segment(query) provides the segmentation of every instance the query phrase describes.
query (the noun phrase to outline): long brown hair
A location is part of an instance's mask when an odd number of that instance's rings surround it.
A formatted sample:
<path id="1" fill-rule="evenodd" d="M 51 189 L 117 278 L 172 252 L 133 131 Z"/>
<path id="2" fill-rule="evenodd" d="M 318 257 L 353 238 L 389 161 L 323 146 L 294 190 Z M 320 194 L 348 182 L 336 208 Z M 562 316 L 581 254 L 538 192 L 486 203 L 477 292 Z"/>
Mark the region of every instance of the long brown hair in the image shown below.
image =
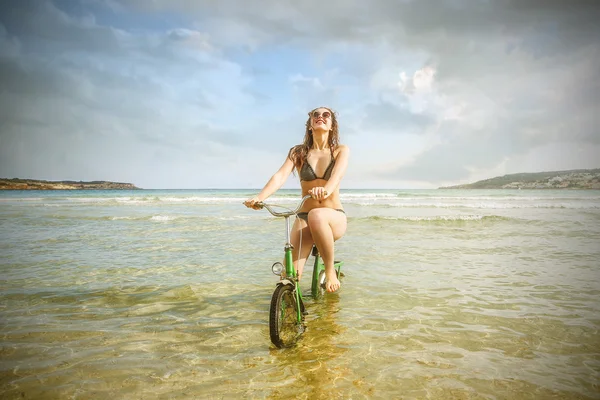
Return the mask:
<path id="1" fill-rule="evenodd" d="M 312 113 L 319 108 L 324 108 L 331 113 L 332 122 L 328 137 L 328 145 L 333 159 L 334 151 L 339 145 L 339 135 L 338 124 L 336 116 L 336 113 L 327 107 L 317 107 L 308 113 L 309 116 L 305 124 L 305 133 L 303 143 L 292 147 L 289 152 L 288 157 L 294 164 L 296 168 L 300 169 L 302 165 L 306 160 L 309 152 L 312 147 L 314 142 L 311 125 Z"/>

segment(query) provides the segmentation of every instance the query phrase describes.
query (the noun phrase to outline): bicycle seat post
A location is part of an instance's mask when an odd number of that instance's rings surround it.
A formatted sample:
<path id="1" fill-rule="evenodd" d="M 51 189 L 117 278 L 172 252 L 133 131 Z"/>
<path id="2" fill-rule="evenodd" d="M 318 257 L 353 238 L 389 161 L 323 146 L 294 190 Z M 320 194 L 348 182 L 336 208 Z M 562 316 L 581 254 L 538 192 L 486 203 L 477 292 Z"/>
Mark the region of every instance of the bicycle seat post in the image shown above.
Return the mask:
<path id="1" fill-rule="evenodd" d="M 289 216 L 285 216 L 286 230 L 286 250 L 289 246 L 289 248 L 293 248 L 293 246 L 291 244 L 290 231 L 290 227 Z"/>

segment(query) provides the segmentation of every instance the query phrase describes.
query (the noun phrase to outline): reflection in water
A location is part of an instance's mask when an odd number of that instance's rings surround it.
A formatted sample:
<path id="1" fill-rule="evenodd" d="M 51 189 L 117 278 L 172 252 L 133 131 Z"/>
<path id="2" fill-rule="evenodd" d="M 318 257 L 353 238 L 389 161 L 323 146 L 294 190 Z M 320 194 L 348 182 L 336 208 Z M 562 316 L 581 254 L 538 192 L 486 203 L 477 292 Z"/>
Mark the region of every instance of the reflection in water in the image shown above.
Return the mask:
<path id="1" fill-rule="evenodd" d="M 277 389 L 272 392 L 270 398 L 281 398 L 281 396 L 292 396 L 313 399 L 330 398 L 337 393 L 339 380 L 344 378 L 350 372 L 342 361 L 337 361 L 338 357 L 347 351 L 347 347 L 340 340 L 340 336 L 346 329 L 336 322 L 339 310 L 339 294 L 330 294 L 306 306 L 309 313 L 306 318 L 307 328 L 303 336 L 295 347 L 281 350 L 272 347 L 271 354 L 275 360 L 278 370 L 284 370 L 295 377 L 289 385 Z"/>

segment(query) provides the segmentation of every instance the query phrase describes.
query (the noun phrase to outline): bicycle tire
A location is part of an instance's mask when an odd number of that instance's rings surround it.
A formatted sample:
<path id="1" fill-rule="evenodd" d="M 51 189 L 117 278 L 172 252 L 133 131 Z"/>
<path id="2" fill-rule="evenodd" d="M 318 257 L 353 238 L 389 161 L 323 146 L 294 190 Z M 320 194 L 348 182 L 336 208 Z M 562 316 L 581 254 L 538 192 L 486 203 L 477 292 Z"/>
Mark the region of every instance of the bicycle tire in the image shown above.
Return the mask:
<path id="1" fill-rule="evenodd" d="M 279 348 L 289 347 L 294 345 L 303 331 L 303 327 L 302 323 L 298 321 L 297 314 L 298 305 L 296 299 L 293 285 L 289 284 L 277 286 L 273 294 L 271 302 L 269 323 L 270 331 L 270 338 L 273 344 Z"/>

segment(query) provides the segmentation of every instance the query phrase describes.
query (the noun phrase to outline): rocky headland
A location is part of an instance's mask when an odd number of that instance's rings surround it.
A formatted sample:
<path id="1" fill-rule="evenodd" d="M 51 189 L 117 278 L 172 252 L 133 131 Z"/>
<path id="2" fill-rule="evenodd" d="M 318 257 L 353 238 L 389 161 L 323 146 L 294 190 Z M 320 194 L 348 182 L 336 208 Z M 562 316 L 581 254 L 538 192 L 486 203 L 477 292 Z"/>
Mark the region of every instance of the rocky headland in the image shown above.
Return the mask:
<path id="1" fill-rule="evenodd" d="M 476 182 L 469 184 L 441 187 L 438 189 L 596 189 L 600 189 L 600 169 L 588 169 L 586 170 L 575 170 L 529 173 L 510 174 Z"/>
<path id="2" fill-rule="evenodd" d="M 87 182 L 81 181 L 51 181 L 27 179 L 17 179 L 19 178 L 8 179 L 0 178 L 0 190 L 95 190 L 129 190 L 140 189 L 131 183 L 127 183 L 104 181 L 91 181 Z"/>

